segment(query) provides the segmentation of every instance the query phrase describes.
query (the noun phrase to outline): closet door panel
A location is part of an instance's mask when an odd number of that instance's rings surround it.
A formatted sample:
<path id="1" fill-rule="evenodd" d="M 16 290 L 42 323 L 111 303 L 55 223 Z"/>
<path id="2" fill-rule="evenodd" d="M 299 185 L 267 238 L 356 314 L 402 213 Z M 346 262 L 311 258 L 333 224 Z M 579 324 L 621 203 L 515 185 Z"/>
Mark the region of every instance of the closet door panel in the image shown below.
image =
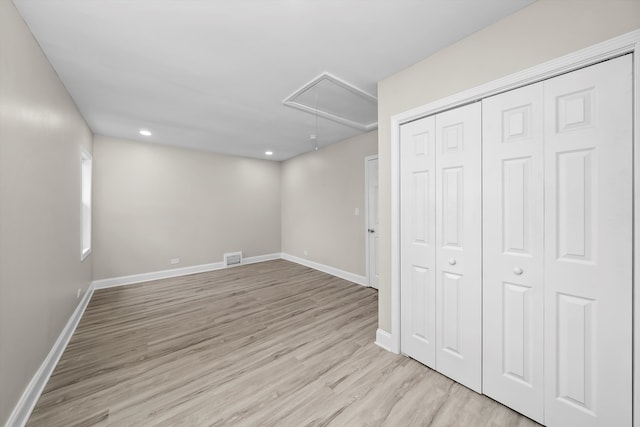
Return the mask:
<path id="1" fill-rule="evenodd" d="M 473 390 L 480 392 L 482 384 L 481 359 L 482 337 L 481 217 L 481 109 L 480 102 L 435 115 L 436 225 L 436 331 L 436 364 L 437 370 Z"/>
<path id="2" fill-rule="evenodd" d="M 631 425 L 632 357 L 632 104 L 631 56 L 628 55 L 545 81 L 545 90 L 545 246 L 545 422 L 550 426 L 578 425 L 582 426 Z"/>
<path id="3" fill-rule="evenodd" d="M 401 126 L 401 279 L 401 352 L 435 369 L 436 316 L 435 301 L 435 154 L 434 117 L 427 117 Z"/>
<path id="4" fill-rule="evenodd" d="M 538 83 L 483 100 L 483 314 L 483 393 L 539 422 L 543 422 L 543 219 L 544 209 L 543 178 L 543 85 Z"/>

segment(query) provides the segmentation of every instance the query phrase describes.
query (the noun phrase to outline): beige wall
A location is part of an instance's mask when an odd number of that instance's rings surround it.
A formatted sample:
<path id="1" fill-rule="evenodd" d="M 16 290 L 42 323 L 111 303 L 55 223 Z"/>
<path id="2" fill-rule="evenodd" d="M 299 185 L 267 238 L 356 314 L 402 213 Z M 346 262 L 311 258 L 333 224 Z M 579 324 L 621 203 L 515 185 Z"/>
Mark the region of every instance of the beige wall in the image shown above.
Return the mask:
<path id="1" fill-rule="evenodd" d="M 379 106 L 380 204 L 380 253 L 379 328 L 390 332 L 390 306 L 391 208 L 390 145 L 390 120 L 391 116 L 513 73 L 640 28 L 640 0 L 540 0 L 534 4 L 406 69 L 380 82 L 378 88 Z"/>
<path id="2" fill-rule="evenodd" d="M 365 276 L 365 182 L 364 157 L 377 153 L 377 132 L 373 131 L 285 161 L 282 165 L 282 252 L 291 255 L 333 267 L 350 273 Z M 360 215 L 354 216 L 355 207 L 359 209 Z"/>
<path id="3" fill-rule="evenodd" d="M 364 157 L 377 153 L 377 132 L 371 132 L 280 163 L 140 143 L 96 135 L 94 142 L 94 276 L 96 280 L 222 261 L 223 252 L 242 250 L 245 257 L 283 252 L 359 275 L 365 275 L 364 194 Z M 168 264 L 171 258 L 180 258 L 180 265 Z M 360 209 L 360 216 L 354 216 L 354 208 Z"/>
<path id="4" fill-rule="evenodd" d="M 86 290 L 92 277 L 91 256 L 80 262 L 80 236 L 81 188 L 80 175 L 81 149 L 92 151 L 92 135 L 76 107 L 10 0 L 0 0 L 0 349 L 0 425 L 3 425 L 26 386 L 50 350 L 79 301 L 76 296 L 77 288 Z"/>
<path id="5" fill-rule="evenodd" d="M 243 158 L 115 139 L 96 135 L 94 139 L 94 279 L 101 279 L 218 262 L 223 261 L 223 252 L 242 251 L 244 258 L 280 252 L 280 162 Z M 174 266 L 169 263 L 171 258 L 180 258 L 180 263 Z"/>

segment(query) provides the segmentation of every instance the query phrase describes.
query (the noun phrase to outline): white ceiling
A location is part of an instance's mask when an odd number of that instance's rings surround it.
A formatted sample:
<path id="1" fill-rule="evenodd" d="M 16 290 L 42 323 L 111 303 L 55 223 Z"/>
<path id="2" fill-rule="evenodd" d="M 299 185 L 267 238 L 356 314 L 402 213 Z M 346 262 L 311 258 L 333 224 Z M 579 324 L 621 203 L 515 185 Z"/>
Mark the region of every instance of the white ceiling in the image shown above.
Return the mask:
<path id="1" fill-rule="evenodd" d="M 17 7 L 77 104 L 92 130 L 98 134 L 265 159 L 265 150 L 273 150 L 273 160 L 283 160 L 311 150 L 310 134 L 315 133 L 316 116 L 285 106 L 282 101 L 324 71 L 372 95 L 377 95 L 377 82 L 533 2 L 527 0 L 13 0 Z M 321 147 L 361 133 L 358 129 L 320 117 L 318 121 L 318 143 Z M 149 129 L 153 133 L 150 138 L 139 135 L 139 128 Z"/>

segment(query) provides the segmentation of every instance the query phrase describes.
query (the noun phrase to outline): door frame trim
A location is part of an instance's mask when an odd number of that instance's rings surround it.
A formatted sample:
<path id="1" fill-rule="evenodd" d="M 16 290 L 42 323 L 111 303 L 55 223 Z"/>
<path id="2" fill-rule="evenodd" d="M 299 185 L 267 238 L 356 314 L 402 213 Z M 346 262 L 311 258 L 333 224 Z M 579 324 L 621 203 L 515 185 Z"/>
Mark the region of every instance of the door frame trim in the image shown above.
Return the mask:
<path id="1" fill-rule="evenodd" d="M 368 162 L 371 160 L 379 160 L 378 154 L 367 156 L 364 158 L 365 180 L 365 225 L 364 229 L 365 233 L 365 275 L 367 279 L 368 286 L 373 287 L 371 286 L 370 267 L 369 259 L 370 249 L 369 238 L 368 234 L 369 214 L 369 181 L 370 179 L 368 169 Z"/>
<path id="2" fill-rule="evenodd" d="M 634 190 L 633 213 L 634 230 L 633 239 L 633 357 L 633 426 L 640 427 L 640 399 L 640 311 L 636 314 L 636 309 L 640 309 L 640 291 L 635 291 L 639 283 L 636 272 L 640 272 L 640 197 L 635 197 L 635 191 L 640 188 L 640 168 L 634 165 L 640 165 L 640 29 L 561 57 L 427 104 L 392 116 L 390 125 L 391 207 L 391 270 L 390 285 L 391 330 L 385 344 L 391 352 L 400 353 L 401 346 L 400 337 L 400 168 L 400 126 L 405 123 L 480 100 L 484 98 L 544 80 L 626 54 L 633 53 L 633 105 L 634 111 L 633 124 L 634 128 L 633 141 L 634 158 L 633 185 Z"/>

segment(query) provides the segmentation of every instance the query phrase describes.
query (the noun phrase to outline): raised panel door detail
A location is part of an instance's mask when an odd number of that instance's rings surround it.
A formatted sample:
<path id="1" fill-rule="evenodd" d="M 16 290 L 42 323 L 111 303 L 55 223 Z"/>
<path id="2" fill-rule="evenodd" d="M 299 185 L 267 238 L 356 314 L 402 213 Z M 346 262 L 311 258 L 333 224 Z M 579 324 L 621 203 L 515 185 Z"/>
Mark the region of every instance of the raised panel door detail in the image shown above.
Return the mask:
<path id="1" fill-rule="evenodd" d="M 413 204 L 412 214 L 413 228 L 413 235 L 412 240 L 416 243 L 425 244 L 429 242 L 429 211 L 428 207 L 429 193 L 429 171 L 421 171 L 412 174 L 413 176 L 412 195 L 411 199 Z"/>
<path id="2" fill-rule="evenodd" d="M 412 323 L 412 334 L 416 337 L 429 342 L 432 338 L 433 325 L 430 317 L 424 307 L 428 307 L 432 304 L 429 300 L 430 296 L 430 287 L 428 269 L 413 266 L 413 276 L 411 280 L 413 312 L 415 313 Z"/>
<path id="3" fill-rule="evenodd" d="M 444 246 L 453 247 L 459 247 L 463 245 L 463 240 L 464 226 L 463 222 L 464 214 L 464 191 L 463 187 L 464 179 L 462 167 L 455 167 L 442 170 L 442 194 L 441 209 L 443 210 L 442 219 L 443 225 L 442 230 L 443 236 L 442 241 Z"/>
<path id="4" fill-rule="evenodd" d="M 502 223 L 503 251 L 518 254 L 531 254 L 530 239 L 532 231 L 530 217 L 531 202 L 530 189 L 530 168 L 531 158 L 525 158 L 507 159 L 502 162 L 503 195 L 502 199 L 503 219 Z"/>
<path id="5" fill-rule="evenodd" d="M 502 112 L 502 143 L 509 143 L 516 142 L 528 139 L 531 137 L 531 104 L 508 109 Z"/>
<path id="6" fill-rule="evenodd" d="M 445 154 L 452 151 L 462 151 L 464 142 L 464 123 L 457 123 L 442 128 L 442 153 Z"/>
<path id="7" fill-rule="evenodd" d="M 595 389 L 593 349 L 596 345 L 596 340 L 594 334 L 594 325 L 596 321 L 596 313 L 594 301 L 570 295 L 557 294 L 557 372 L 556 376 L 557 388 L 557 398 L 563 400 L 567 403 L 578 406 L 593 413 L 593 406 Z"/>
<path id="8" fill-rule="evenodd" d="M 379 199 L 379 173 L 378 160 L 376 159 L 374 164 L 369 165 L 370 174 L 371 186 L 369 194 L 369 201 L 371 205 L 376 207 L 368 210 L 369 219 L 371 226 L 372 224 L 377 231 L 379 222 L 379 213 L 377 208 Z M 374 163 L 373 161 L 369 161 L 369 163 Z"/>
<path id="9" fill-rule="evenodd" d="M 446 272 L 443 273 L 442 300 L 442 304 L 443 308 L 441 324 L 442 330 L 442 348 L 449 353 L 461 358 L 459 344 L 459 340 L 460 296 L 460 287 L 462 284 L 462 276 Z"/>
<path id="10" fill-rule="evenodd" d="M 503 374 L 509 376 L 516 381 L 520 381 L 527 385 L 531 386 L 532 368 L 532 338 L 531 329 L 532 325 L 531 316 L 532 304 L 530 287 L 509 283 L 503 283 L 503 333 Z"/>
<path id="11" fill-rule="evenodd" d="M 590 88 L 576 92 L 557 96 L 556 106 L 557 115 L 556 122 L 557 131 L 562 132 L 571 131 L 586 127 L 590 127 L 594 125 L 595 111 L 595 103 L 594 96 L 595 92 L 593 88 Z"/>
<path id="12" fill-rule="evenodd" d="M 594 153 L 592 149 L 558 153 L 557 158 L 557 239 L 557 246 L 558 258 L 565 261 L 594 261 L 594 251 L 597 246 L 595 229 L 597 220 L 595 206 L 597 199 L 594 194 L 594 185 L 596 178 Z"/>
<path id="13" fill-rule="evenodd" d="M 414 156 L 423 156 L 425 155 L 430 151 L 428 146 L 429 142 L 429 132 L 419 133 L 420 134 L 413 135 L 414 151 Z"/>

